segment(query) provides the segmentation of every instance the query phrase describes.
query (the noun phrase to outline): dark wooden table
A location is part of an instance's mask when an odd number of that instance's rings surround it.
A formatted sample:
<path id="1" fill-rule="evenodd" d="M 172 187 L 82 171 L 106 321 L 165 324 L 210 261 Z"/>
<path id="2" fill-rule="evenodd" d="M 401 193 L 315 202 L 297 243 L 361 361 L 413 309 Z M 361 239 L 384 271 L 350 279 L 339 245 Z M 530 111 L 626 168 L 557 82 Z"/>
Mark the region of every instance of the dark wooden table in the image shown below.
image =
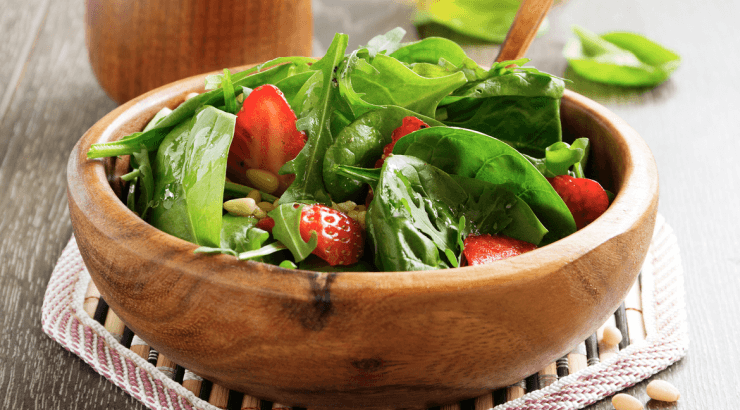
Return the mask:
<path id="1" fill-rule="evenodd" d="M 740 79 L 740 32 L 737 28 L 740 3 L 643 0 L 598 1 L 570 0 L 551 11 L 549 33 L 535 41 L 528 55 L 539 69 L 572 79 L 571 88 L 609 107 L 636 129 L 653 149 L 661 175 L 660 211 L 675 230 L 682 253 L 686 279 L 691 341 L 688 357 L 656 377 L 674 382 L 682 392 L 680 403 L 666 408 L 687 409 L 735 409 L 738 399 L 740 352 L 736 345 L 740 339 L 740 218 L 737 211 L 740 200 Z M 43 334 L 40 323 L 42 299 L 53 267 L 72 232 L 65 194 L 65 165 L 71 148 L 84 131 L 117 105 L 99 88 L 88 63 L 84 38 L 84 2 L 68 0 L 4 0 L 0 20 L 0 240 L 0 409 L 117 409 L 144 408 L 138 402 L 94 372 L 91 368 Z M 626 30 L 641 33 L 677 51 L 684 58 L 681 66 L 669 81 L 653 89 L 626 89 L 589 83 L 570 72 L 560 53 L 574 23 L 596 31 Z M 351 34 L 351 47 L 367 42 L 371 35 L 401 25 L 409 27 L 410 6 L 391 0 L 314 0 L 317 52 L 323 51 L 335 30 Z M 472 58 L 488 65 L 495 54 L 495 47 L 483 46 L 472 49 Z M 627 391 L 646 401 L 643 383 Z M 609 401 L 601 401 L 591 409 L 611 409 Z"/>

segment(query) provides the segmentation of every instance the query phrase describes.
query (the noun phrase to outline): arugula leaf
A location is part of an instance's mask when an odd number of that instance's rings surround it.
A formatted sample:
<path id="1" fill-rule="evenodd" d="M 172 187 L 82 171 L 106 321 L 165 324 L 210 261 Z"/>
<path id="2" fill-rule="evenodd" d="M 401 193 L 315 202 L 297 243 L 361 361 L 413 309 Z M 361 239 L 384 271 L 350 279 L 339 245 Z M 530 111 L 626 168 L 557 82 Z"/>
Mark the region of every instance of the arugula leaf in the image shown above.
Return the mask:
<path id="1" fill-rule="evenodd" d="M 583 77 L 593 81 L 623 86 L 654 86 L 665 81 L 680 64 L 680 56 L 658 44 L 638 34 L 625 32 L 612 32 L 600 36 L 582 27 L 574 26 L 573 31 L 577 37 L 569 41 L 563 50 L 563 54 L 574 71 Z"/>
<path id="2" fill-rule="evenodd" d="M 543 175 L 525 158 L 517 151 L 505 143 L 487 135 L 466 129 L 446 127 L 433 127 L 416 131 L 400 139 L 395 145 L 393 153 L 414 156 L 448 173 L 481 180 L 505 187 L 527 203 L 549 231 L 544 240 L 548 243 L 566 236 L 576 231 L 575 222 L 568 208 Z"/>
<path id="3" fill-rule="evenodd" d="M 306 131 L 308 139 L 304 147 L 295 158 L 284 165 L 280 170 L 281 174 L 294 174 L 298 176 L 282 196 L 280 200 L 281 204 L 303 201 L 315 201 L 330 205 L 331 200 L 324 187 L 322 176 L 323 155 L 334 140 L 331 128 L 330 120 L 340 97 L 336 83 L 336 70 L 343 59 L 348 40 L 347 35 L 336 34 L 325 56 L 310 67 L 314 70 L 318 71 L 321 79 L 320 85 L 316 81 L 315 98 L 302 112 L 296 123 L 298 130 Z M 307 106 L 305 101 L 302 106 Z"/>
<path id="4" fill-rule="evenodd" d="M 520 0 L 437 0 L 420 3 L 424 5 L 418 9 L 413 23 L 418 27 L 429 26 L 434 30 L 436 25 L 452 30 L 463 35 L 488 42 L 499 43 L 503 42 L 521 4 Z M 546 19 L 539 29 L 538 34 L 542 33 L 547 30 L 548 23 Z"/>
<path id="5" fill-rule="evenodd" d="M 304 242 L 300 234 L 300 221 L 303 204 L 291 203 L 286 204 L 282 204 L 267 214 L 276 222 L 272 232 L 274 238 L 290 250 L 296 262 L 299 262 L 307 257 L 316 248 L 318 241 L 318 234 L 313 230 L 309 242 Z"/>
<path id="6" fill-rule="evenodd" d="M 252 260 L 259 259 L 266 256 L 286 249 L 286 246 L 279 242 L 274 242 L 276 243 L 269 244 L 257 249 L 241 253 L 236 256 L 240 260 Z"/>
<path id="7" fill-rule="evenodd" d="M 154 167 L 156 173 L 153 200 L 149 222 L 159 229 L 185 240 L 198 244 L 211 247 L 220 247 L 221 219 L 227 154 L 233 135 L 236 117 L 230 114 L 209 106 L 197 113 L 191 124 L 185 121 L 169 134 L 158 150 Z"/>
<path id="8" fill-rule="evenodd" d="M 367 112 L 343 129 L 337 136 L 335 140 L 327 149 L 323 161 L 323 179 L 327 191 L 337 203 L 356 197 L 363 188 L 363 183 L 337 174 L 336 170 L 339 165 L 345 165 L 359 167 L 372 167 L 381 156 L 384 147 L 391 142 L 393 131 L 402 124 L 403 118 L 407 116 L 416 116 L 431 126 L 442 126 L 440 122 L 397 106 L 390 106 Z"/>

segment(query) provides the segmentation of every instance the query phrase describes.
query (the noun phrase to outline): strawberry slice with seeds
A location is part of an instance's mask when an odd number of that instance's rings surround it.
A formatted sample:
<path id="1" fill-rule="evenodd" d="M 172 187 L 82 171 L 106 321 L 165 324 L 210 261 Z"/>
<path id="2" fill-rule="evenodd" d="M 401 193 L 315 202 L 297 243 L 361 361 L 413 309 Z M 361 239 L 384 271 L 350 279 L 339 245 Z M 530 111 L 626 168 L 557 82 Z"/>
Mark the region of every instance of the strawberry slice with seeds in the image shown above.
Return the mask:
<path id="1" fill-rule="evenodd" d="M 248 184 L 246 177 L 246 171 L 250 169 L 259 169 L 270 172 L 278 177 L 279 183 L 276 195 L 281 195 L 294 179 L 295 175 L 277 175 L 280 168 L 287 162 L 295 158 L 306 143 L 306 133 L 296 130 L 296 122 L 297 118 L 281 91 L 273 85 L 267 84 L 256 88 L 245 98 L 242 108 L 237 115 L 234 137 L 230 148 L 227 163 L 227 177 L 233 181 L 244 185 Z"/>
<path id="2" fill-rule="evenodd" d="M 576 178 L 566 175 L 561 175 L 553 178 L 548 178 L 548 180 L 563 200 L 571 212 L 576 223 L 577 229 L 581 229 L 596 219 L 605 212 L 609 205 L 609 199 L 607 194 L 598 182 L 587 178 Z"/>
<path id="3" fill-rule="evenodd" d="M 501 235 L 495 235 L 485 234 L 483 235 L 470 235 L 465 240 L 463 254 L 468 264 L 473 265 L 485 264 L 515 256 L 536 249 L 536 245 L 526 242 Z"/>
<path id="4" fill-rule="evenodd" d="M 301 220 L 299 228 L 301 237 L 306 242 L 310 239 L 311 231 L 316 231 L 318 235 L 318 241 L 317 246 L 312 253 L 334 266 L 339 265 L 349 265 L 358 262 L 364 251 L 364 233 L 358 222 L 341 212 L 323 205 L 318 204 L 304 206 L 301 213 Z"/>
<path id="5" fill-rule="evenodd" d="M 384 161 L 392 152 L 396 142 L 404 136 L 420 129 L 426 128 L 430 127 L 421 120 L 412 116 L 407 116 L 402 119 L 402 125 L 395 129 L 392 134 L 392 142 L 385 146 L 381 158 L 376 161 L 375 168 L 379 168 L 383 165 Z"/>

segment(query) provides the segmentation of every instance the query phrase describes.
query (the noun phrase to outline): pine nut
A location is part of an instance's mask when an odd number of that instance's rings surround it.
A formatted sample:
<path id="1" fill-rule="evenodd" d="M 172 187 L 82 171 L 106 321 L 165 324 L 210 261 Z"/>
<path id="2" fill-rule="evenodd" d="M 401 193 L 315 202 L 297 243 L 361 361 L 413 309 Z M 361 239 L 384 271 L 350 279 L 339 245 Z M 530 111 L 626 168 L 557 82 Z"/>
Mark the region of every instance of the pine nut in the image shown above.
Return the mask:
<path id="1" fill-rule="evenodd" d="M 256 205 L 266 213 L 272 211 L 275 207 L 272 203 L 268 202 L 260 202 L 256 204 Z"/>
<path id="2" fill-rule="evenodd" d="M 280 204 L 279 203 L 280 198 L 277 198 L 273 203 L 274 207 L 276 207 Z"/>
<path id="3" fill-rule="evenodd" d="M 250 169 L 246 171 L 246 179 L 250 182 L 251 186 L 261 191 L 272 194 L 278 189 L 279 182 L 276 176 L 270 172 L 258 169 Z"/>
<path id="4" fill-rule="evenodd" d="M 666 381 L 660 380 L 652 380 L 647 386 L 646 391 L 648 395 L 651 399 L 667 402 L 673 402 L 677 401 L 680 397 L 680 393 L 677 388 L 670 383 Z"/>
<path id="5" fill-rule="evenodd" d="M 359 212 L 365 211 L 367 210 L 365 205 L 359 205 L 354 209 Z"/>
<path id="6" fill-rule="evenodd" d="M 347 216 L 351 218 L 352 219 L 357 220 L 359 217 L 359 212 L 353 209 L 348 212 L 347 211 Z"/>
<path id="7" fill-rule="evenodd" d="M 352 210 L 356 207 L 356 204 L 352 201 L 347 201 L 337 204 L 337 206 L 338 210 L 346 214 L 347 213 Z"/>
<path id="8" fill-rule="evenodd" d="M 188 94 L 187 94 L 185 98 L 186 101 L 190 99 L 198 96 L 200 94 L 196 92 L 192 92 Z"/>
<path id="9" fill-rule="evenodd" d="M 623 337 L 620 330 L 616 326 L 612 325 L 609 325 L 604 328 L 603 332 L 602 341 L 607 345 L 612 346 L 616 346 L 621 342 Z"/>
<path id="10" fill-rule="evenodd" d="M 258 211 L 265 213 L 260 209 L 252 198 L 239 198 L 224 202 L 223 206 L 225 210 L 231 214 L 238 216 L 257 216 L 254 214 Z"/>
<path id="11" fill-rule="evenodd" d="M 247 196 L 248 198 L 252 198 L 256 203 L 258 203 L 262 202 L 262 196 L 259 190 L 255 189 L 251 191 L 250 191 L 248 195 Z"/>
<path id="12" fill-rule="evenodd" d="M 639 400 L 632 396 L 627 394 L 620 393 L 613 396 L 611 401 L 613 406 L 614 406 L 615 410 L 643 410 L 644 408 L 643 404 Z"/>

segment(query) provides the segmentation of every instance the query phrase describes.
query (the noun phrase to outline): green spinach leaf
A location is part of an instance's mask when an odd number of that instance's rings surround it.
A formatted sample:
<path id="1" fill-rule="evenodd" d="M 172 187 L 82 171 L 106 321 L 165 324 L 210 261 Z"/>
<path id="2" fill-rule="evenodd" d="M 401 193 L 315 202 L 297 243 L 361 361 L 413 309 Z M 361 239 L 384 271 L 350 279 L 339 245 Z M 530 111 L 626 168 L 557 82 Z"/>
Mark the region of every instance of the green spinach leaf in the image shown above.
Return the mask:
<path id="1" fill-rule="evenodd" d="M 448 126 L 465 128 L 481 132 L 495 137 L 530 155 L 544 156 L 544 151 L 548 146 L 561 141 L 560 100 L 564 91 L 564 81 L 551 75 L 522 68 L 501 70 L 495 65 L 491 70 L 491 77 L 480 81 L 472 82 L 456 91 L 453 96 L 447 98 L 442 102 L 446 118 L 443 122 Z"/>
<path id="2" fill-rule="evenodd" d="M 379 54 L 372 59 L 370 65 L 375 71 L 369 73 L 363 70 L 354 69 L 347 73 L 350 77 L 351 86 L 355 93 L 359 94 L 364 102 L 378 107 L 392 105 L 402 107 L 432 118 L 440 101 L 447 95 L 467 82 L 465 75 L 461 72 L 456 72 L 443 77 L 422 77 L 404 64 L 392 57 Z M 353 105 L 353 112 L 357 115 L 361 114 L 364 110 L 356 110 Z"/>
<path id="3" fill-rule="evenodd" d="M 505 187 L 527 203 L 549 231 L 543 240 L 547 243 L 562 238 L 576 231 L 575 222 L 568 208 L 543 175 L 525 158 L 517 151 L 505 143 L 487 135 L 474 131 L 459 128 L 443 127 L 434 127 L 416 131 L 400 139 L 394 147 L 394 154 L 412 155 L 448 173 L 481 180 Z"/>
<path id="4" fill-rule="evenodd" d="M 438 126 L 443 125 L 435 120 L 396 106 L 388 106 L 364 114 L 343 129 L 326 151 L 323 161 L 323 178 L 325 186 L 334 201 L 339 202 L 355 198 L 359 194 L 363 187 L 361 182 L 341 176 L 336 173 L 338 165 L 344 165 L 358 167 L 372 167 L 381 156 L 384 147 L 391 142 L 391 136 L 394 130 L 401 125 L 404 117 L 409 116 L 415 116 L 421 119 L 430 126 Z"/>
<path id="5" fill-rule="evenodd" d="M 155 174 L 154 198 L 149 221 L 152 225 L 165 232 L 194 243 L 211 247 L 219 247 L 222 221 L 222 205 L 225 179 L 227 154 L 233 135 L 236 116 L 208 106 L 196 114 L 192 121 L 192 126 L 186 122 L 177 127 L 167 136 L 158 150 L 154 166 Z"/>
<path id="6" fill-rule="evenodd" d="M 680 56 L 660 45 L 638 34 L 625 32 L 612 32 L 600 36 L 582 27 L 574 26 L 573 30 L 577 37 L 571 40 L 566 44 L 563 53 L 573 70 L 583 77 L 593 81 L 623 86 L 654 86 L 665 81 L 680 64 Z"/>

